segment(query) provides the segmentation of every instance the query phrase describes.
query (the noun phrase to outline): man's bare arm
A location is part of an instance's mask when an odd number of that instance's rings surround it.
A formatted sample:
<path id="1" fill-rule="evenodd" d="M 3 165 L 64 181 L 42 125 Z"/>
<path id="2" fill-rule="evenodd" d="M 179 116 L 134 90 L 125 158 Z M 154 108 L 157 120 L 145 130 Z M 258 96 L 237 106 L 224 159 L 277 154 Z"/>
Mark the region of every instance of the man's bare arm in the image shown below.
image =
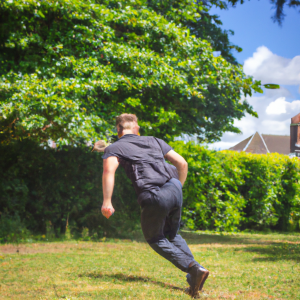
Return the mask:
<path id="1" fill-rule="evenodd" d="M 179 179 L 183 186 L 185 181 L 186 181 L 188 170 L 188 164 L 184 158 L 173 150 L 171 150 L 165 155 L 165 159 L 166 159 L 169 161 L 177 168 L 179 176 Z"/>
<path id="2" fill-rule="evenodd" d="M 103 160 L 103 174 L 102 178 L 103 194 L 103 203 L 102 208 L 101 210 L 103 215 L 107 218 L 109 218 L 114 211 L 114 209 L 111 202 L 111 198 L 113 193 L 115 177 L 115 173 L 119 165 L 119 163 L 117 157 L 107 157 L 109 158 Z"/>

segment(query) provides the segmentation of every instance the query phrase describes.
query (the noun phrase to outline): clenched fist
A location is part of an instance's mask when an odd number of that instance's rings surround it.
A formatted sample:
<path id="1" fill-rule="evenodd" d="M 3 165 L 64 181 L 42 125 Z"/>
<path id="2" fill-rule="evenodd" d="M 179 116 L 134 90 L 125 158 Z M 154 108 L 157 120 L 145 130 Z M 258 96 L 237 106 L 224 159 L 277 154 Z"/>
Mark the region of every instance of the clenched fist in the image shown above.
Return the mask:
<path id="1" fill-rule="evenodd" d="M 103 215 L 104 216 L 108 219 L 114 214 L 115 210 L 112 205 L 104 206 L 102 205 L 101 211 Z"/>

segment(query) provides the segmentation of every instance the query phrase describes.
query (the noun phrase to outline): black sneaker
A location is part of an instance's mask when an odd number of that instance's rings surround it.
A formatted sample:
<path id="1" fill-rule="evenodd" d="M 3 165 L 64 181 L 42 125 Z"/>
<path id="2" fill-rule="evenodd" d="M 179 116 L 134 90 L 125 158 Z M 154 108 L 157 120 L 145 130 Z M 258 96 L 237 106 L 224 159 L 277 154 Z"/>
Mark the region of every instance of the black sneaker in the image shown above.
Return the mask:
<path id="1" fill-rule="evenodd" d="M 206 280 L 209 275 L 209 271 L 204 268 L 197 263 L 190 267 L 186 276 L 188 282 L 190 286 L 189 291 L 190 296 L 194 298 L 198 295 L 198 291 L 201 291 Z"/>

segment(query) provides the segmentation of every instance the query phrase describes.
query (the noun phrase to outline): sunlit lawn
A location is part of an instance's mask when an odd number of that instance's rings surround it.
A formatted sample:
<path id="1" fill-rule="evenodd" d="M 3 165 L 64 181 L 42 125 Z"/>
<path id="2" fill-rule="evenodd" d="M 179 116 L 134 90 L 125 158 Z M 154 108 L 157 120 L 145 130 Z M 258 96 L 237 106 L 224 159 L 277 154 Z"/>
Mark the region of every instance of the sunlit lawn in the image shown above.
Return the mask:
<path id="1" fill-rule="evenodd" d="M 15 245 L 0 245 L 0 299 L 157 299 L 191 299 L 183 292 L 187 285 L 185 281 L 185 274 L 160 257 L 148 246 L 143 241 L 110 240 L 105 242 L 80 242 L 76 241 L 44 243 L 30 243 L 21 245 L 17 254 Z M 186 237 L 197 260 L 211 272 L 200 298 L 207 299 L 300 299 L 300 235 L 268 234 L 264 235 L 252 234 L 228 235 L 181 233 Z"/>

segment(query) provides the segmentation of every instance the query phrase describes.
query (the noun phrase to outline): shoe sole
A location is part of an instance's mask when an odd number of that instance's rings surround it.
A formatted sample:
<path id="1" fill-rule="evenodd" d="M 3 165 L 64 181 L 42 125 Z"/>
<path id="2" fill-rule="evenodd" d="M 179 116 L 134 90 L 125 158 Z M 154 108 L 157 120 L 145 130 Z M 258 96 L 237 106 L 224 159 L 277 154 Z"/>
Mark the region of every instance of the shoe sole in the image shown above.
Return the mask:
<path id="1" fill-rule="evenodd" d="M 195 299 L 195 298 L 199 299 L 200 297 L 199 293 L 195 294 L 197 295 L 192 296 L 191 294 L 190 287 L 188 288 L 186 288 L 184 292 L 185 293 Z"/>

